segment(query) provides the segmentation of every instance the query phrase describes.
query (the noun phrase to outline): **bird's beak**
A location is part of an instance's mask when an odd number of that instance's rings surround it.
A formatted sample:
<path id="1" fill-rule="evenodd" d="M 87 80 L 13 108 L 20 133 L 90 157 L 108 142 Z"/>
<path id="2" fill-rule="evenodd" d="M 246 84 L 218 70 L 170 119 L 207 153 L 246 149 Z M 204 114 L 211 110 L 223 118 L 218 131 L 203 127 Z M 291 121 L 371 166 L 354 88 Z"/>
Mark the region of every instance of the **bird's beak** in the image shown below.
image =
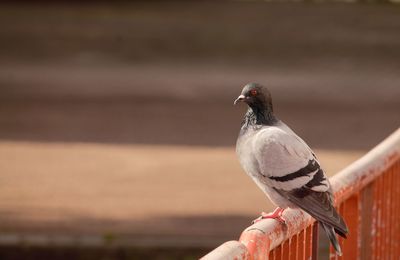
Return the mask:
<path id="1" fill-rule="evenodd" d="M 236 105 L 239 101 L 243 101 L 245 98 L 245 96 L 243 95 L 242 95 L 238 96 L 238 98 L 234 101 L 234 105 Z"/>

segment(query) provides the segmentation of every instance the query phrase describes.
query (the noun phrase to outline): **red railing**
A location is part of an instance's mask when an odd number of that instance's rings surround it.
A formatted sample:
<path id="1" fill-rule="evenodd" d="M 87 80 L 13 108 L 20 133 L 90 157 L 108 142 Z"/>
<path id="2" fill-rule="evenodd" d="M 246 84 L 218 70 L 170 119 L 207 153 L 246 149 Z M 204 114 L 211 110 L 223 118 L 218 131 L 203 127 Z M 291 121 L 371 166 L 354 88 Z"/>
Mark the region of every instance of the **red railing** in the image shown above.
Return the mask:
<path id="1" fill-rule="evenodd" d="M 400 253 L 400 128 L 393 134 L 364 156 L 330 179 L 335 193 L 335 202 L 340 213 L 344 218 L 349 228 L 349 234 L 347 239 L 339 239 L 343 252 L 343 256 L 337 256 L 332 248 L 328 259 L 399 259 Z M 272 260 L 285 259 L 317 259 L 318 253 L 318 224 L 307 214 L 300 210 L 294 209 L 286 209 L 283 215 L 286 220 L 286 225 L 271 219 L 266 219 L 250 226 L 241 235 L 239 241 L 230 241 L 223 244 L 202 258 L 203 260 L 226 259 L 268 259 Z"/>

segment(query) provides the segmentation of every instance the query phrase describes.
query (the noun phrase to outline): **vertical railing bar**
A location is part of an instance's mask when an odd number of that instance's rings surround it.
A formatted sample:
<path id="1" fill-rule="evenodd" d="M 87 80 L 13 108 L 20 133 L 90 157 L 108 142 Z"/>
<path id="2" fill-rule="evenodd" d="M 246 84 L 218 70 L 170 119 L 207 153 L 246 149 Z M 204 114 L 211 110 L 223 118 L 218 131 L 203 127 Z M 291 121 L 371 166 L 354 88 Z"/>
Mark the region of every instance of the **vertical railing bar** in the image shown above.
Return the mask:
<path id="1" fill-rule="evenodd" d="M 386 194 L 385 188 L 386 180 L 384 172 L 381 176 L 382 180 L 381 198 L 381 232 L 380 241 L 381 239 L 380 246 L 380 259 L 385 259 L 385 239 L 386 215 L 386 199 L 385 192 Z"/>
<path id="2" fill-rule="evenodd" d="M 305 237 L 304 234 L 305 236 L 305 231 L 304 229 L 299 233 L 298 238 L 298 250 L 299 248 L 298 257 L 297 255 L 298 260 L 306 259 L 305 258 L 305 252 L 304 254 L 305 250 L 304 251 L 305 244 L 305 240 L 304 242 Z"/>
<path id="3" fill-rule="evenodd" d="M 275 260 L 275 248 L 273 251 L 272 249 L 269 253 L 269 255 L 268 260 Z"/>
<path id="4" fill-rule="evenodd" d="M 285 259 L 291 259 L 292 251 L 292 238 L 294 237 L 292 237 L 288 239 L 287 242 L 287 246 L 286 248 L 288 249 L 288 253 L 286 254 L 287 258 Z"/>
<path id="5" fill-rule="evenodd" d="M 282 244 L 280 245 L 276 248 L 275 249 L 275 259 L 278 260 L 282 260 Z"/>
<path id="6" fill-rule="evenodd" d="M 392 180 L 392 170 L 393 166 L 386 170 L 388 171 L 386 172 L 387 178 L 387 192 L 388 199 L 386 205 L 387 203 L 387 217 L 386 234 L 385 241 L 386 247 L 387 249 L 385 253 L 388 258 L 390 259 L 391 255 L 391 249 L 390 242 L 392 238 L 391 234 L 392 224 L 391 218 L 392 210 L 391 206 L 392 204 L 391 188 L 393 187 L 391 186 Z"/>
<path id="7" fill-rule="evenodd" d="M 271 250 L 270 252 L 269 250 L 268 256 L 268 260 L 275 260 L 275 258 L 274 254 L 275 250 Z"/>
<path id="8" fill-rule="evenodd" d="M 380 188 L 381 186 L 380 199 L 381 203 L 380 218 L 380 238 L 379 236 L 380 242 L 380 259 L 383 259 L 384 255 L 384 243 L 385 235 L 384 231 L 385 221 L 385 180 L 384 175 L 381 175 L 381 183 Z"/>
<path id="9" fill-rule="evenodd" d="M 392 203 L 391 208 L 392 206 L 391 223 L 391 238 L 390 240 L 392 241 L 391 246 L 390 254 L 393 259 L 396 255 L 395 256 L 396 245 L 398 238 L 395 233 L 396 227 L 396 214 L 397 216 L 396 207 L 396 199 L 397 201 L 395 191 L 398 188 L 395 186 L 396 180 L 396 174 L 395 176 L 396 171 L 396 167 L 397 163 L 396 162 L 391 169 L 392 180 L 391 183 L 391 195 L 392 199 L 391 201 Z"/>
<path id="10" fill-rule="evenodd" d="M 384 214 L 384 180 L 382 174 L 380 177 L 380 186 L 379 184 L 380 190 L 380 195 L 379 202 L 380 200 L 379 215 L 379 229 L 380 233 L 378 240 L 379 238 L 379 249 L 378 247 L 379 253 L 379 258 L 377 259 L 382 259 L 383 239 L 383 232 Z"/>
<path id="11" fill-rule="evenodd" d="M 358 249 L 360 228 L 359 219 L 359 200 L 360 194 L 356 193 L 348 199 L 343 203 L 342 215 L 347 223 L 349 230 L 349 235 L 347 239 L 342 241 L 342 250 L 344 255 L 346 259 L 356 259 L 359 257 L 359 253 Z"/>
<path id="12" fill-rule="evenodd" d="M 400 200 L 395 200 L 397 201 L 397 205 L 396 210 L 397 210 L 396 223 L 396 230 L 397 238 L 399 239 L 396 239 L 397 245 L 397 250 L 396 255 L 400 255 L 400 221 L 398 221 L 400 218 Z M 400 159 L 397 164 L 397 168 L 396 172 L 397 182 L 396 189 L 397 193 L 396 198 L 399 198 L 400 196 L 400 189 L 397 187 L 400 187 Z"/>
<path id="13" fill-rule="evenodd" d="M 309 229 L 310 228 L 306 228 L 305 230 L 304 228 L 304 259 L 308 259 L 309 260 L 310 254 L 308 249 L 309 247 L 309 243 L 308 241 L 310 236 Z"/>
<path id="14" fill-rule="evenodd" d="M 391 191 L 392 203 L 391 207 L 392 207 L 391 219 L 390 221 L 392 226 L 390 232 L 391 232 L 390 237 L 391 244 L 390 257 L 395 257 L 395 248 L 396 240 L 398 240 L 398 237 L 397 239 L 395 231 L 396 221 L 396 199 L 397 201 L 395 194 L 396 185 L 395 187 L 396 178 L 395 174 L 396 166 L 397 162 L 392 168 L 391 171 L 392 178 L 391 185 Z"/>
<path id="15" fill-rule="evenodd" d="M 387 259 L 389 250 L 388 245 L 388 239 L 390 235 L 389 233 L 388 235 L 389 227 L 389 223 L 388 218 L 390 217 L 389 212 L 390 214 L 390 209 L 389 205 L 390 200 L 389 195 L 390 191 L 388 187 L 390 182 L 389 181 L 389 174 L 388 169 L 383 173 L 384 181 L 384 208 L 384 230 L 383 235 L 384 233 L 383 240 L 383 251 L 382 253 L 383 259 Z"/>
<path id="16" fill-rule="evenodd" d="M 296 260 L 300 259 L 299 258 L 299 234 L 297 234 L 294 236 L 295 244 L 295 254 L 293 259 Z"/>
<path id="17" fill-rule="evenodd" d="M 357 245 L 354 246 L 356 246 L 357 254 L 357 259 L 360 259 L 361 255 L 361 252 L 364 251 L 362 247 L 363 232 L 362 218 L 363 220 L 362 209 L 363 208 L 362 201 L 362 195 L 366 188 L 370 188 L 369 184 L 368 186 L 364 187 L 364 189 L 358 192 L 357 199 L 357 211 L 356 209 L 357 215 Z M 371 229 L 370 220 L 371 211 L 369 208 L 369 213 L 367 218 L 369 222 L 369 230 Z"/>
<path id="18" fill-rule="evenodd" d="M 308 226 L 305 230 L 305 258 L 303 259 L 307 259 L 307 260 L 311 258 L 311 245 L 312 235 L 311 226 Z"/>
<path id="19" fill-rule="evenodd" d="M 395 231 L 394 231 L 396 235 L 395 240 L 395 256 L 400 255 L 400 222 L 398 221 L 400 218 L 400 199 L 395 199 L 396 204 L 395 209 L 396 210 L 395 219 Z M 397 164 L 395 167 L 395 198 L 400 198 L 400 188 L 399 190 L 400 184 L 400 160 L 398 160 Z"/>
<path id="20" fill-rule="evenodd" d="M 385 243 L 384 241 L 385 246 L 383 255 L 386 259 L 390 258 L 390 227 L 391 229 L 390 222 L 391 205 L 390 186 L 391 176 L 390 172 L 392 167 L 388 168 L 384 174 L 385 178 L 385 198 L 386 196 L 385 205 L 385 237 L 384 235 Z"/>
<path id="21" fill-rule="evenodd" d="M 295 239 L 296 245 L 295 245 L 296 247 L 295 254 L 293 259 L 298 260 L 299 258 L 299 234 L 297 234 L 295 235 Z"/>
<path id="22" fill-rule="evenodd" d="M 284 240 L 282 247 L 282 259 L 287 260 L 289 259 L 289 254 L 290 248 L 289 243 L 289 239 L 285 241 Z"/>
<path id="23" fill-rule="evenodd" d="M 375 224 L 373 220 L 374 218 L 374 198 L 375 186 L 373 182 L 364 188 L 360 194 L 360 199 L 359 204 L 360 202 L 359 213 L 359 221 L 361 224 L 361 226 L 359 234 L 359 238 L 361 242 L 360 245 L 361 247 L 359 251 L 360 253 L 360 259 L 367 259 L 372 257 L 374 244 L 373 241 L 374 237 L 373 231 L 375 228 Z"/>
<path id="24" fill-rule="evenodd" d="M 393 176 L 393 167 L 391 167 L 387 170 L 388 178 L 388 192 L 387 190 L 389 200 L 388 207 L 388 223 L 387 236 L 388 236 L 386 240 L 387 240 L 386 244 L 388 245 L 387 256 L 388 256 L 390 260 L 392 256 L 392 249 L 391 242 L 394 237 L 393 236 L 392 230 L 393 228 L 392 224 L 394 224 L 392 220 L 392 214 L 394 213 L 394 209 L 392 207 L 394 200 L 393 201 L 392 191 L 393 187 L 392 182 L 394 181 Z"/>
<path id="25" fill-rule="evenodd" d="M 397 236 L 396 240 L 397 248 L 396 256 L 400 255 L 400 221 L 398 221 L 400 218 L 400 200 L 396 199 L 397 203 L 396 211 L 397 209 L 396 224 L 396 232 Z M 399 198 L 400 196 L 400 188 L 399 190 L 400 184 L 400 159 L 397 164 L 397 168 L 396 172 L 397 182 L 396 189 L 397 193 L 396 198 Z"/>
<path id="26" fill-rule="evenodd" d="M 382 200 L 382 210 L 383 216 L 382 221 L 383 219 L 382 228 L 382 243 L 381 245 L 382 249 L 382 253 L 381 255 L 382 259 L 387 259 L 387 243 L 386 245 L 387 237 L 387 229 L 388 223 L 387 219 L 388 215 L 387 193 L 388 193 L 387 187 L 388 183 L 387 173 L 386 171 L 382 174 L 383 180 Z"/>
<path id="27" fill-rule="evenodd" d="M 319 240 L 319 224 L 316 220 L 312 226 L 312 260 L 318 260 L 318 256 Z"/>
<path id="28" fill-rule="evenodd" d="M 375 245 L 376 259 L 379 259 L 380 257 L 380 244 L 381 228 L 380 230 L 381 214 L 381 177 L 378 177 L 376 182 L 377 190 L 376 205 L 377 203 L 376 212 L 376 234 L 375 238 L 376 242 Z"/>
<path id="29" fill-rule="evenodd" d="M 310 226 L 309 227 L 310 236 L 309 243 L 309 248 L 308 248 L 310 256 L 309 259 L 312 259 L 313 255 L 313 224 Z"/>
<path id="30" fill-rule="evenodd" d="M 378 226 L 377 221 L 378 223 L 378 197 L 379 189 L 378 180 L 374 180 L 372 183 L 373 191 L 373 198 L 372 203 L 373 201 L 372 216 L 372 224 L 371 239 L 372 259 L 376 259 L 377 255 L 377 240 Z"/>
<path id="31" fill-rule="evenodd" d="M 400 217 L 400 189 L 399 191 L 400 183 L 400 160 L 398 160 L 396 164 L 394 166 L 395 171 L 394 175 L 395 175 L 394 187 L 396 187 L 392 190 L 395 192 L 395 209 L 396 211 L 394 215 L 395 219 L 394 224 L 395 222 L 394 233 L 396 236 L 393 241 L 394 241 L 394 256 L 396 256 L 400 255 L 400 241 L 399 243 L 400 237 L 400 225 L 399 221 Z"/>
<path id="32" fill-rule="evenodd" d="M 391 173 L 392 175 L 392 187 L 391 191 L 392 195 L 392 206 L 393 212 L 390 217 L 392 217 L 391 222 L 393 226 L 391 230 L 391 241 L 393 241 L 394 242 L 392 247 L 391 254 L 394 258 L 396 255 L 396 248 L 400 237 L 396 237 L 396 222 L 398 215 L 397 210 L 399 206 L 398 203 L 398 197 L 396 197 L 396 190 L 400 188 L 396 185 L 396 163 L 393 168 Z"/>
<path id="33" fill-rule="evenodd" d="M 296 240 L 297 234 L 296 234 L 294 235 L 290 238 L 289 249 L 290 247 L 289 258 L 291 260 L 296 260 L 297 248 L 297 238 Z"/>
<path id="34" fill-rule="evenodd" d="M 302 252 L 303 254 L 303 259 L 307 259 L 308 255 L 307 250 L 307 228 L 303 229 L 303 250 L 302 248 L 303 252 Z"/>
<path id="35" fill-rule="evenodd" d="M 302 231 L 304 232 L 303 235 L 303 259 L 306 259 L 307 257 L 307 228 L 306 228 Z"/>

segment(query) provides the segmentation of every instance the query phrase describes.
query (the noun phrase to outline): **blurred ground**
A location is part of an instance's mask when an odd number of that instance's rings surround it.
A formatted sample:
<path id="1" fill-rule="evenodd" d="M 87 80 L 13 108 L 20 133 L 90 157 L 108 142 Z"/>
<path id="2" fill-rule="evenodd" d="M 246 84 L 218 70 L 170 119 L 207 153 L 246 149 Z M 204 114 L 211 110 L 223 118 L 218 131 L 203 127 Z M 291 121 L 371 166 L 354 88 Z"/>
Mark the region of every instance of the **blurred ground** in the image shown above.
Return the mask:
<path id="1" fill-rule="evenodd" d="M 20 232 L 43 232 L 54 235 L 67 234 L 76 235 L 80 234 L 105 236 L 111 234 L 116 237 L 129 238 L 137 243 L 154 245 L 155 242 L 163 244 L 209 245 L 224 239 L 236 237 L 260 211 L 273 209 L 271 205 L 262 193 L 240 169 L 233 148 L 219 148 L 172 146 L 155 146 L 131 145 L 127 146 L 84 144 L 4 142 L 0 142 L 1 173 L 2 171 L 0 198 L 1 230 L 7 233 Z M 359 157 L 363 153 L 355 151 L 335 151 L 317 150 L 323 164 L 331 175 Z"/>
<path id="2" fill-rule="evenodd" d="M 231 104 L 244 84 L 254 81 L 268 85 L 273 94 L 277 113 L 314 147 L 333 149 L 369 149 L 398 127 L 400 67 L 400 7 L 396 5 L 270 3 L 256 2 L 163 2 L 145 3 L 131 3 L 99 4 L 5 5 L 0 10 L 0 114 L 0 138 L 8 140 L 72 141 L 121 143 L 200 145 L 233 145 L 243 108 L 232 108 Z"/>
<path id="3" fill-rule="evenodd" d="M 232 146 L 235 141 L 245 106 L 233 107 L 233 101 L 245 83 L 251 81 L 265 82 L 272 91 L 277 115 L 291 126 L 314 147 L 333 149 L 370 149 L 398 127 L 399 95 L 400 97 L 399 75 L 383 75 L 369 72 L 361 77 L 341 74 L 342 79 L 332 79 L 332 72 L 315 70 L 310 73 L 301 69 L 289 71 L 261 69 L 221 67 L 205 67 L 193 65 L 189 68 L 175 66 L 174 68 L 150 66 L 132 67 L 103 67 L 87 68 L 56 65 L 52 66 L 8 67 L 0 70 L 0 76 L 5 82 L 4 94 L 0 104 L 0 138 L 8 140 L 71 141 L 111 143 L 122 143 Z"/>
<path id="4" fill-rule="evenodd" d="M 400 7 L 391 5 L 299 4 L 244 3 L 141 3 L 105 5 L 4 5 L 0 10 L 0 188 L 0 228 L 2 242 L 20 241 L 18 234 L 31 235 L 42 234 L 65 242 L 65 234 L 74 236 L 72 243 L 96 243 L 104 241 L 116 241 L 133 245 L 216 246 L 223 241 L 236 238 L 259 211 L 272 209 L 264 196 L 242 172 L 234 155 L 234 144 L 245 106 L 232 107 L 232 102 L 244 84 L 254 81 L 266 84 L 273 93 L 276 113 L 315 149 L 328 173 L 332 175 L 356 159 L 399 127 L 400 67 Z"/>

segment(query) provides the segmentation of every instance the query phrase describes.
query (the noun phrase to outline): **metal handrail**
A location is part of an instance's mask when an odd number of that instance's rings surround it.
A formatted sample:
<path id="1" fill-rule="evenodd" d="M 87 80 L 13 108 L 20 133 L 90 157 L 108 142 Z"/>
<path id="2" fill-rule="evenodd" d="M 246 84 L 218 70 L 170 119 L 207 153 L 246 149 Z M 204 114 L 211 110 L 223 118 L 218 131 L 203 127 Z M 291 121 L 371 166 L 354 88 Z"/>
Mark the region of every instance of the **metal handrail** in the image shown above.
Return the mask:
<path id="1" fill-rule="evenodd" d="M 330 179 L 335 196 L 335 203 L 348 224 L 350 232 L 347 240 L 339 239 L 343 249 L 343 259 L 365 259 L 360 257 L 370 252 L 369 259 L 383 255 L 400 255 L 400 213 L 398 209 L 400 205 L 400 128 L 364 156 L 334 176 Z M 265 260 L 270 258 L 277 259 L 316 259 L 317 255 L 318 233 L 318 226 L 312 217 L 298 209 L 286 209 L 283 214 L 287 224 L 282 224 L 272 219 L 266 219 L 256 223 L 247 228 L 242 232 L 239 241 L 229 241 L 218 247 L 202 258 L 203 260 L 226 259 L 256 259 Z M 338 258 L 331 249 L 330 259 Z M 377 245 L 388 246 L 384 252 Z"/>

